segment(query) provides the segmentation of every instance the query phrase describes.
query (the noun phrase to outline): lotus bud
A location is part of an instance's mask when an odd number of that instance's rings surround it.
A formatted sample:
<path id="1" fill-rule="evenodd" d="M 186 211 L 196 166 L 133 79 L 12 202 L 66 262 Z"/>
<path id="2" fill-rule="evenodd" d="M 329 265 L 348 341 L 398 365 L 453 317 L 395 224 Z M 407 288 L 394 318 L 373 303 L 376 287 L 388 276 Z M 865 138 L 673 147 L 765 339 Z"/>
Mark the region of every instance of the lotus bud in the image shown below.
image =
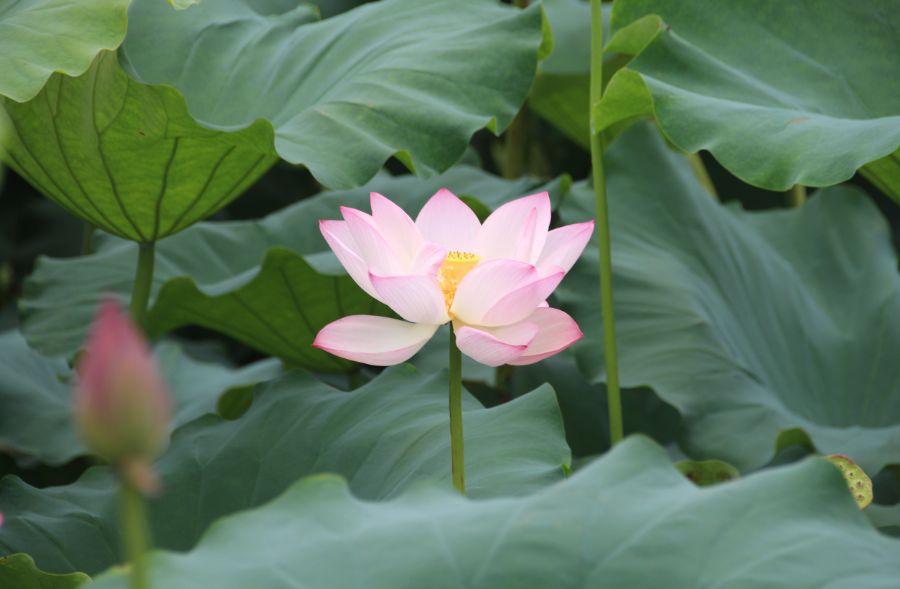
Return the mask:
<path id="1" fill-rule="evenodd" d="M 168 438 L 171 409 L 170 396 L 149 349 L 139 331 L 123 313 L 114 299 L 104 299 L 101 304 L 94 323 L 93 331 L 80 358 L 77 371 L 79 379 L 74 392 L 74 414 L 83 439 L 90 448 L 119 467 L 126 478 L 146 492 L 152 492 L 155 479 L 149 470 L 149 463 L 164 447 Z"/>

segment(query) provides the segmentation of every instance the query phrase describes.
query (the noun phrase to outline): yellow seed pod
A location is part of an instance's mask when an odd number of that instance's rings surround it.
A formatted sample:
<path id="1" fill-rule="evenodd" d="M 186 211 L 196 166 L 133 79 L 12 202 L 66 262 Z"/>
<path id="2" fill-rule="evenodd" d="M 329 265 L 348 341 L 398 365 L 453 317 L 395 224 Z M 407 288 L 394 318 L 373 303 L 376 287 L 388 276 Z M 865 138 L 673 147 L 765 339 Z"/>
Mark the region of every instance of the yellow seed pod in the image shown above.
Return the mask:
<path id="1" fill-rule="evenodd" d="M 871 479 L 864 473 L 862 469 L 849 458 L 842 455 L 832 455 L 823 457 L 832 463 L 841 471 L 847 482 L 851 493 L 858 505 L 860 510 L 864 509 L 873 501 L 873 488 Z"/>

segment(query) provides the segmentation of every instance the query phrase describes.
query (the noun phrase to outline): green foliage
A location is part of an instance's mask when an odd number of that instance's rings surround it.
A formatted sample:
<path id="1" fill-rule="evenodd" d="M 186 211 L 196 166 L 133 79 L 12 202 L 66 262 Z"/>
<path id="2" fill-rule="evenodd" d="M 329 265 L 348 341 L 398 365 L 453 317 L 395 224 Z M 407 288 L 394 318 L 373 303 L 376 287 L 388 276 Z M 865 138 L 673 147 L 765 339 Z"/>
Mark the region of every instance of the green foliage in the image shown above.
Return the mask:
<path id="1" fill-rule="evenodd" d="M 208 526 L 219 517 L 260 505 L 276 497 L 300 477 L 332 471 L 346 478 L 355 495 L 366 500 L 390 499 L 418 480 L 450 481 L 449 417 L 447 410 L 448 372 L 425 377 L 408 365 L 389 368 L 374 381 L 351 393 L 336 390 L 299 370 L 257 387 L 252 407 L 239 419 L 229 422 L 215 415 L 203 416 L 175 430 L 170 447 L 155 465 L 166 493 L 150 503 L 151 528 L 157 546 L 174 550 L 190 550 Z M 77 483 L 63 487 L 35 490 L 12 476 L 0 481 L 0 509 L 7 518 L 0 530 L 0 545 L 5 551 L 30 553 L 41 569 L 59 574 L 79 570 L 94 575 L 119 561 L 119 545 L 115 522 L 115 479 L 107 467 L 89 469 Z M 563 479 L 561 464 L 571 462 L 553 389 L 546 385 L 519 400 L 488 410 L 464 392 L 467 495 L 472 498 L 525 495 Z"/>
<path id="2" fill-rule="evenodd" d="M 729 171 L 747 182 L 771 190 L 786 190 L 795 184 L 826 187 L 849 179 L 858 168 L 892 198 L 900 199 L 900 168 L 893 154 L 900 143 L 900 115 L 895 98 L 898 91 L 895 73 L 900 65 L 897 30 L 900 25 L 900 8 L 892 2 L 827 0 L 812 8 L 802 0 L 781 1 L 776 8 L 764 0 L 690 0 L 672 3 L 662 0 L 622 0 L 614 3 L 609 50 L 618 50 L 617 41 L 632 47 L 647 46 L 613 79 L 598 111 L 604 126 L 642 112 L 651 113 L 669 139 L 687 153 L 707 148 Z M 662 23 L 655 27 L 648 14 L 660 15 Z M 623 33 L 630 38 L 617 40 L 615 36 Z"/>
<path id="3" fill-rule="evenodd" d="M 392 154 L 425 179 L 458 161 L 472 133 L 486 125 L 502 131 L 528 92 L 542 39 L 540 7 L 516 14 L 507 7 L 471 0 L 465 10 L 439 1 L 425 11 L 420 1 L 389 0 L 316 24 L 316 8 L 303 4 L 287 11 L 275 0 L 256 5 L 238 0 L 207 3 L 180 13 L 154 0 L 140 0 L 131 7 L 129 34 L 118 55 L 101 52 L 86 73 L 74 78 L 57 72 L 35 98 L 23 104 L 3 99 L 14 128 L 6 158 L 14 170 L 71 213 L 112 234 L 135 241 L 151 242 L 175 233 L 217 211 L 240 194 L 280 157 L 306 165 L 323 184 L 344 189 L 367 182 Z M 440 66 L 446 61 L 459 64 L 454 72 Z M 289 65 L 296 74 L 285 77 L 283 68 Z"/>
<path id="4" fill-rule="evenodd" d="M 892 506 L 885 506 L 873 504 L 866 509 L 864 513 L 871 523 L 881 531 L 889 535 L 900 537 L 900 504 Z"/>
<path id="5" fill-rule="evenodd" d="M 685 158 L 670 151 L 649 125 L 631 127 L 607 154 L 616 313 L 622 385 L 647 385 L 682 413 L 681 447 L 692 459 L 723 459 L 743 471 L 763 466 L 773 457 L 781 431 L 802 428 L 820 454 L 845 454 L 870 473 L 898 460 L 900 436 L 900 364 L 887 360 L 900 354 L 900 280 L 888 228 L 874 205 L 857 190 L 843 186 L 824 190 L 798 210 L 748 213 L 735 206 L 721 206 L 702 189 Z M 597 302 L 597 249 L 590 247 L 556 293 L 587 335 L 574 346 L 580 367 L 593 383 L 605 379 L 600 311 Z M 589 220 L 594 212 L 593 192 L 583 184 L 575 187 L 564 202 L 560 213 L 565 223 Z"/>
<path id="6" fill-rule="evenodd" d="M 502 132 L 522 103 L 531 85 L 541 44 L 545 44 L 540 5 L 520 12 L 498 3 L 470 0 L 449 3 L 438 0 L 389 0 L 371 4 L 321 22 L 296 27 L 307 6 L 284 12 L 279 0 L 256 2 L 233 0 L 202 3 L 180 13 L 155 0 L 136 0 L 129 13 L 132 26 L 120 53 L 132 78 L 146 83 L 171 85 L 185 96 L 192 115 L 207 127 L 221 129 L 246 126 L 261 118 L 271 122 L 275 133 L 274 149 L 288 162 L 305 164 L 322 184 L 339 190 L 361 185 L 371 179 L 387 159 L 393 154 L 424 180 L 447 169 L 461 157 L 472 134 L 485 126 Z"/>
<path id="7" fill-rule="evenodd" d="M 171 86 L 149 86 L 135 82 L 120 69 L 115 53 L 102 51 L 83 75 L 73 78 L 56 72 L 35 98 L 21 105 L 7 99 L 3 102 L 15 130 L 8 141 L 7 163 L 19 174 L 63 208 L 95 226 L 126 239 L 148 243 L 177 232 L 217 211 L 258 179 L 278 158 L 271 145 L 274 138 L 271 125 L 261 121 L 232 133 L 208 129 L 191 118 L 183 97 Z M 175 13 L 169 5 L 162 8 Z"/>
<path id="8" fill-rule="evenodd" d="M 37 569 L 32 558 L 25 554 L 16 554 L 0 558 L 0 585 L 5 589 L 74 589 L 91 580 L 86 574 L 76 572 L 64 575 L 48 574 Z"/>
<path id="9" fill-rule="evenodd" d="M 88 69 L 97 54 L 104 49 L 113 49 L 121 43 L 126 33 L 128 6 L 132 0 L 80 0 L 76 3 L 68 0 L 1 0 L 0 5 L 0 94 L 18 102 L 24 102 L 32 99 L 55 71 L 62 71 L 71 76 L 78 76 Z"/>
<path id="10" fill-rule="evenodd" d="M 351 314 L 391 315 L 389 309 L 369 296 L 353 282 L 330 251 L 318 229 L 319 219 L 340 219 L 340 205 L 369 211 L 369 193 L 375 191 L 388 196 L 415 216 L 427 200 L 442 187 L 483 200 L 483 206 L 493 208 L 520 196 L 548 189 L 552 194 L 552 201 L 558 204 L 569 189 L 566 176 L 542 187 L 532 180 L 505 181 L 469 166 L 456 166 L 444 175 L 424 183 L 412 176 L 380 175 L 359 190 L 327 192 L 284 209 L 258 222 L 201 223 L 157 244 L 155 275 L 145 327 L 153 338 L 185 324 L 199 325 L 220 331 L 294 366 L 329 372 L 346 372 L 356 365 L 311 346 L 319 330 L 332 321 Z M 23 332 L 32 347 L 47 355 L 73 355 L 82 343 L 101 292 L 113 290 L 130 299 L 137 257 L 137 246 L 127 241 L 97 238 L 98 254 L 70 260 L 39 259 L 35 273 L 27 280 L 19 309 Z"/>
<path id="11" fill-rule="evenodd" d="M 513 376 L 512 393 L 516 396 L 524 394 L 545 382 L 550 384 L 556 391 L 565 426 L 567 441 L 575 457 L 587 457 L 606 452 L 610 447 L 608 404 L 605 384 L 589 384 L 578 369 L 570 349 L 535 364 L 517 368 Z M 663 445 L 673 443 L 681 417 L 676 410 L 662 401 L 653 391 L 647 388 L 627 390 L 622 396 L 625 434 L 643 433 Z"/>
<path id="12" fill-rule="evenodd" d="M 559 129 L 584 149 L 590 150 L 589 103 L 590 61 L 590 4 L 581 0 L 547 0 L 543 2 L 551 28 L 555 31 L 553 55 L 540 64 L 528 101 L 528 107 Z M 626 53 L 610 53 L 604 57 L 602 81 L 605 87 L 616 72 L 633 57 Z M 633 119 L 627 119 L 606 129 L 604 139 L 608 145 Z M 604 39 L 608 38 L 608 26 L 612 4 L 605 4 L 603 8 Z"/>
<path id="13" fill-rule="evenodd" d="M 148 500 L 149 524 L 159 550 L 149 558 L 152 587 L 280 588 L 645 587 L 896 587 L 900 572 L 900 476 L 900 349 L 900 274 L 886 219 L 857 187 L 833 185 L 859 173 L 900 202 L 900 114 L 896 108 L 900 4 L 891 1 L 631 0 L 592 4 L 579 0 L 510 3 L 493 0 L 332 0 L 319 8 L 294 0 L 0 0 L 0 155 L 13 169 L 0 197 L 0 326 L 0 421 L 0 588 L 70 589 L 99 576 L 92 588 L 127 587 L 117 500 L 119 473 L 87 456 L 70 419 L 73 366 L 103 292 L 130 301 L 139 242 L 156 242 L 155 272 L 143 328 L 151 343 L 176 405 L 170 444 L 155 466 L 163 493 Z M 571 313 L 586 336 L 576 345 L 533 365 L 491 368 L 463 358 L 467 498 L 451 490 L 447 325 L 406 364 L 385 369 L 357 365 L 310 346 L 321 327 L 348 314 L 395 315 L 353 283 L 320 234 L 319 220 L 341 218 L 341 205 L 369 211 L 370 192 L 382 193 L 414 217 L 439 188 L 450 188 L 483 220 L 501 204 L 548 190 L 553 228 L 597 218 L 589 176 L 590 119 L 602 137 L 610 205 L 615 305 L 626 433 L 644 433 L 610 448 L 596 236 L 547 303 Z M 768 189 L 827 185 L 796 210 L 749 211 L 711 198 L 696 177 L 713 178 L 724 201 L 735 197 L 736 178 L 676 152 L 705 149 L 739 178 Z M 603 99 L 597 112 L 589 109 L 591 22 L 604 28 Z M 525 177 L 506 181 L 471 165 L 508 169 L 500 154 L 526 153 Z M 80 225 L 66 210 L 100 230 L 77 259 Z M 555 128 L 524 113 L 505 139 L 489 136 L 505 129 L 523 103 Z M 816 458 L 789 465 L 808 452 L 826 454 L 843 472 Z M 900 217 L 879 198 L 889 221 Z"/>
<path id="14" fill-rule="evenodd" d="M 71 419 L 71 390 L 74 374 L 65 361 L 45 358 L 28 347 L 22 337 L 15 331 L 0 333 L 0 411 L 0 445 L 22 454 L 32 456 L 49 465 L 60 465 L 88 452 L 79 439 Z M 234 388 L 271 379 L 282 373 L 281 362 L 268 359 L 234 370 L 218 364 L 199 362 L 186 355 L 179 346 L 164 342 L 155 348 L 156 359 L 173 395 L 174 406 L 173 427 L 178 427 L 206 413 L 215 412 L 219 397 Z"/>
<path id="15" fill-rule="evenodd" d="M 819 459 L 707 489 L 697 488 L 672 468 L 665 453 L 646 439 L 632 437 L 606 456 L 544 492 L 519 498 L 472 502 L 434 485 L 418 485 L 390 503 L 372 504 L 358 500 L 338 476 L 318 476 L 299 482 L 268 506 L 218 522 L 189 554 L 157 553 L 150 558 L 151 573 L 157 584 L 172 589 L 214 586 L 223 588 L 305 586 L 329 588 L 360 586 L 397 589 L 484 587 L 561 588 L 596 586 L 691 588 L 739 585 L 744 588 L 803 587 L 855 585 L 884 588 L 893 587 L 900 572 L 900 544 L 869 529 L 848 495 L 839 472 Z M 127 577 L 115 571 L 96 581 L 97 589 L 127 588 Z M 403 554 L 402 565 L 396 565 L 396 554 Z"/>

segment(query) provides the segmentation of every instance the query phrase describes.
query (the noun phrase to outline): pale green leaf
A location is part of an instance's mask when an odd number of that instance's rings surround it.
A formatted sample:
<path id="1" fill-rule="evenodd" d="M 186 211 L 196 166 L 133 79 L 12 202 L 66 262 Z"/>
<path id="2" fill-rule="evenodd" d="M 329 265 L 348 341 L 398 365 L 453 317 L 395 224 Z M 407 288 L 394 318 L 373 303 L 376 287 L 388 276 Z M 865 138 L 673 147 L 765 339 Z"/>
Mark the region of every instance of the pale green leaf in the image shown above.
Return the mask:
<path id="1" fill-rule="evenodd" d="M 450 431 L 447 404 L 449 381 L 447 371 L 425 377 L 408 365 L 389 368 L 373 381 L 352 392 L 337 391 L 299 369 L 266 384 L 258 385 L 252 407 L 239 419 L 229 422 L 215 415 L 202 416 L 175 431 L 168 449 L 155 466 L 162 482 L 163 495 L 149 503 L 150 520 L 156 547 L 182 551 L 191 549 L 210 524 L 222 516 L 261 505 L 277 496 L 299 478 L 315 473 L 334 472 L 348 479 L 355 496 L 368 500 L 394 498 L 412 483 L 423 480 L 441 481 L 450 488 Z M 0 554 L 29 553 L 41 569 L 58 574 L 78 570 L 93 575 L 120 561 L 121 548 L 116 523 L 116 481 L 107 467 L 89 469 L 75 484 L 36 490 L 11 475 L 0 480 L 0 509 L 6 518 L 0 530 Z M 463 394 L 467 495 L 472 498 L 527 495 L 564 478 L 562 465 L 571 462 L 553 389 L 545 385 L 531 394 L 501 406 L 486 410 L 468 394 Z"/>

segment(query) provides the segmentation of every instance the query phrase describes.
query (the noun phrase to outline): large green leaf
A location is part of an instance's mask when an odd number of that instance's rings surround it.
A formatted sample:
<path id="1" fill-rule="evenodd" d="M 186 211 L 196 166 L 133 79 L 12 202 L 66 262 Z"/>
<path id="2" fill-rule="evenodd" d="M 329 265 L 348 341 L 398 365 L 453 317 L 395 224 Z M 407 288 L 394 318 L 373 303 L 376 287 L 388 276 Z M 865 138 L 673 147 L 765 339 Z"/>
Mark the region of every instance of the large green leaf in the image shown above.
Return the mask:
<path id="1" fill-rule="evenodd" d="M 71 420 L 71 401 L 70 396 L 72 372 L 65 361 L 45 358 L 28 347 L 17 331 L 0 332 L 0 444 L 23 454 L 34 456 L 46 464 L 60 465 L 89 452 L 82 444 Z M 182 425 L 206 413 L 215 412 L 218 398 L 228 390 L 275 378 L 282 372 L 280 361 L 270 359 L 233 370 L 217 364 L 197 362 L 182 352 L 180 346 L 170 343 L 163 343 L 155 348 L 156 359 L 173 395 L 174 405 L 173 428 Z"/>
<path id="2" fill-rule="evenodd" d="M 439 188 L 447 187 L 458 194 L 476 197 L 492 209 L 510 200 L 541 189 L 551 189 L 554 202 L 559 203 L 565 183 L 558 181 L 540 189 L 533 180 L 506 181 L 469 166 L 456 166 L 442 176 L 423 182 L 410 175 L 395 177 L 382 173 L 361 189 L 323 193 L 254 222 L 201 223 L 156 245 L 156 266 L 146 329 L 154 336 L 188 323 L 219 330 L 292 365 L 327 371 L 348 371 L 355 365 L 311 346 L 318 331 L 330 322 L 349 314 L 389 314 L 390 310 L 367 295 L 345 273 L 329 250 L 318 228 L 318 220 L 340 218 L 340 205 L 369 210 L 369 192 L 380 192 L 414 215 Z M 138 246 L 121 240 L 98 238 L 100 252 L 92 256 L 66 260 L 39 259 L 35 273 L 26 281 L 20 307 L 22 329 L 30 345 L 47 355 L 73 355 L 82 342 L 101 292 L 112 290 L 128 297 L 133 285 Z"/>
<path id="3" fill-rule="evenodd" d="M 799 427 L 821 454 L 846 454 L 867 472 L 878 473 L 885 464 L 900 462 L 900 364 L 892 360 L 900 355 L 900 275 L 887 224 L 872 202 L 855 187 L 836 187 L 823 190 L 798 210 L 778 210 L 752 213 L 713 201 L 695 178 L 686 159 L 671 151 L 649 124 L 633 127 L 610 149 L 607 160 L 617 329 L 622 382 L 626 386 L 648 385 L 682 413 L 681 448 L 694 459 L 720 458 L 745 471 L 765 464 Z M 590 245 L 556 293 L 587 336 L 574 346 L 582 370 L 593 383 L 605 378 L 598 286 L 598 250 Z M 560 213 L 566 224 L 594 217 L 594 192 L 582 183 L 567 196 Z"/>
<path id="4" fill-rule="evenodd" d="M 22 102 L 32 99 L 55 71 L 60 71 L 75 76 L 82 74 L 101 50 L 117 48 L 125 36 L 127 24 L 127 10 L 131 0 L 9 0 L 0 0 L 0 95 Z"/>
<path id="5" fill-rule="evenodd" d="M 5 589 L 74 589 L 91 580 L 86 574 L 76 572 L 64 575 L 55 575 L 46 573 L 37 569 L 31 557 L 25 554 L 17 554 L 0 558 L 0 585 Z"/>
<path id="6" fill-rule="evenodd" d="M 198 124 L 188 113 L 183 96 L 169 86 L 149 86 L 132 81 L 119 67 L 115 53 L 102 52 L 83 75 L 73 78 L 56 73 L 34 99 L 21 105 L 6 99 L 3 103 L 14 127 L 7 143 L 7 160 L 10 166 L 39 190 L 69 212 L 106 231 L 133 241 L 151 242 L 177 232 L 221 208 L 250 185 L 276 161 L 271 125 L 262 120 L 234 133 L 210 129 Z M 176 12 L 161 2 L 165 10 Z"/>
<path id="7" fill-rule="evenodd" d="M 875 532 L 857 510 L 837 469 L 819 459 L 704 489 L 696 487 L 673 469 L 664 451 L 644 438 L 632 438 L 570 479 L 541 493 L 520 498 L 473 502 L 433 485 L 420 485 L 389 504 L 370 504 L 355 498 L 341 479 L 329 475 L 305 479 L 264 508 L 232 517 L 215 525 L 195 550 L 187 554 L 155 553 L 148 562 L 154 583 L 168 589 L 186 589 L 209 585 L 223 589 L 301 587 L 390 589 L 512 587 L 518 588 L 649 587 L 673 589 L 720 588 L 748 589 L 840 587 L 895 588 L 900 574 L 900 544 Z M 127 588 L 128 577 L 115 570 L 94 583 L 96 589 Z"/>
<path id="8" fill-rule="evenodd" d="M 452 4 L 438 0 L 387 0 L 316 24 L 317 10 L 306 3 L 287 9 L 279 0 L 219 0 L 177 12 L 158 0 L 139 0 L 129 9 L 130 27 L 120 53 L 101 52 L 86 73 L 75 78 L 56 73 L 37 96 L 25 104 L 3 99 L 14 128 L 5 159 L 21 175 L 70 212 L 114 235 L 149 243 L 175 233 L 208 216 L 235 198 L 280 157 L 306 165 L 323 184 L 346 189 L 367 182 L 392 154 L 424 178 L 445 170 L 460 158 L 473 132 L 487 125 L 502 131 L 522 102 L 532 81 L 543 36 L 540 7 L 521 11 L 483 0 Z"/>
<path id="9" fill-rule="evenodd" d="M 849 179 L 857 169 L 879 159 L 871 168 L 863 168 L 889 194 L 900 200 L 900 164 L 888 156 L 900 146 L 900 111 L 896 99 L 900 86 L 895 73 L 900 67 L 900 6 L 896 2 L 827 0 L 811 3 L 805 0 L 688 0 L 674 3 L 663 0 L 625 0 L 615 3 L 611 21 L 612 34 L 622 33 L 623 39 L 612 38 L 608 50 L 619 50 L 617 43 L 634 44 L 636 28 L 652 33 L 642 52 L 612 79 L 600 108 L 601 128 L 642 111 L 651 112 L 671 142 L 689 153 L 707 148 L 731 173 L 752 184 L 772 190 L 784 190 L 795 184 L 827 186 Z M 648 14 L 660 15 L 663 23 L 655 26 Z"/>
<path id="10" fill-rule="evenodd" d="M 156 545 L 173 550 L 189 550 L 209 525 L 219 517 L 269 501 L 302 476 L 333 471 L 347 478 L 355 495 L 366 500 L 392 498 L 418 479 L 450 481 L 449 415 L 447 411 L 448 372 L 425 377 L 408 365 L 390 368 L 364 387 L 349 393 L 333 389 L 301 370 L 257 387 L 255 401 L 244 416 L 231 422 L 208 414 L 174 431 L 170 447 L 156 465 L 165 490 L 163 497 L 150 503 L 151 522 Z M 28 552 L 42 570 L 57 573 L 78 570 L 92 575 L 119 561 L 119 539 L 115 521 L 115 483 L 108 468 L 92 468 L 74 485 L 37 490 L 10 476 L 0 481 L 0 510 L 7 517 L 0 531 L 0 553 Z M 467 492 L 472 498 L 528 494 L 563 478 L 562 464 L 569 464 L 570 457 L 553 389 L 546 385 L 531 394 L 499 407 L 484 410 L 471 396 L 464 396 Z"/>
<path id="11" fill-rule="evenodd" d="M 489 0 L 389 0 L 367 5 L 319 23 L 295 27 L 290 11 L 281 16 L 277 0 L 253 3 L 236 0 L 201 3 L 178 14 L 156 0 L 136 0 L 129 11 L 131 24 L 120 54 L 126 59 L 125 67 L 137 81 L 175 86 L 186 98 L 192 115 L 207 126 L 222 129 L 248 125 L 263 117 L 275 127 L 275 148 L 285 160 L 306 165 L 320 182 L 333 188 L 348 188 L 368 182 L 391 155 L 395 155 L 424 179 L 446 170 L 461 157 L 473 132 L 487 126 L 496 131 L 504 130 L 524 100 L 533 80 L 542 41 L 542 12 L 538 5 L 522 12 Z"/>

